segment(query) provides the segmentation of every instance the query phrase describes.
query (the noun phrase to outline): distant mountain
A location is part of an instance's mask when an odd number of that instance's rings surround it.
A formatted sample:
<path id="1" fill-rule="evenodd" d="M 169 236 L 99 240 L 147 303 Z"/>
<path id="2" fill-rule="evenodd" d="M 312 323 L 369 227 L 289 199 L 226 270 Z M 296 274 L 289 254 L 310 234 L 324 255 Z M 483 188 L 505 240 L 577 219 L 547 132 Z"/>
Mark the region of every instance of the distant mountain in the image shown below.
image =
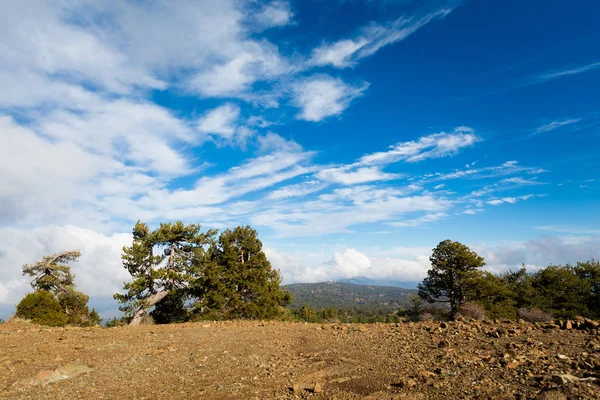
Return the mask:
<path id="1" fill-rule="evenodd" d="M 359 285 L 381 286 L 396 287 L 407 289 L 416 289 L 419 282 L 415 281 L 400 281 L 380 280 L 376 280 L 364 277 L 355 277 L 351 278 L 339 280 L 339 282 L 351 283 Z"/>
<path id="2" fill-rule="evenodd" d="M 410 296 L 418 292 L 414 289 L 408 289 L 397 287 L 388 286 L 366 285 L 344 282 L 324 282 L 320 283 L 302 283 L 282 286 L 295 297 L 291 307 L 298 307 L 306 304 L 316 309 L 329 308 L 327 307 L 350 309 L 354 308 L 366 310 L 380 309 L 387 310 L 395 310 L 402 306 L 407 306 Z"/>

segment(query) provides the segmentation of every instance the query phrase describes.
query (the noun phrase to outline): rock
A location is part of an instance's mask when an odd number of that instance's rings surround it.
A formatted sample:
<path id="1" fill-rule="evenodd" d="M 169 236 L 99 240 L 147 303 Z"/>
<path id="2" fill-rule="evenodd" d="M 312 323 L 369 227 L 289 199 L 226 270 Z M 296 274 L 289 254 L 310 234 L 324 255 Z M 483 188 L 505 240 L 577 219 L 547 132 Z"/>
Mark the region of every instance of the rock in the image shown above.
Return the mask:
<path id="1" fill-rule="evenodd" d="M 560 375 L 553 375 L 551 379 L 552 382 L 560 385 L 564 385 L 575 382 L 580 380 L 581 379 L 577 377 L 569 374 L 562 374 Z"/>
<path id="2" fill-rule="evenodd" d="M 423 371 L 419 373 L 419 376 L 423 378 L 428 378 L 436 375 L 434 374 L 436 373 L 429 371 Z"/>
<path id="3" fill-rule="evenodd" d="M 555 324 L 547 324 L 543 326 L 544 329 L 551 330 L 560 329 L 560 326 L 559 326 Z"/>
<path id="4" fill-rule="evenodd" d="M 93 370 L 85 365 L 74 363 L 68 363 L 54 370 L 43 370 L 30 379 L 25 379 L 14 383 L 13 387 L 37 386 L 38 385 L 46 386 L 47 384 L 62 380 L 71 378 L 82 374 L 91 372 Z"/>
<path id="5" fill-rule="evenodd" d="M 314 392 L 312 393 L 321 393 L 322 389 L 321 385 L 317 382 L 314 387 L 312 391 Z"/>
<path id="6" fill-rule="evenodd" d="M 573 329 L 572 322 L 570 320 L 567 320 L 566 322 L 565 320 L 564 329 L 570 330 Z"/>
<path id="7" fill-rule="evenodd" d="M 441 340 L 438 344 L 437 348 L 448 348 L 449 346 L 449 342 L 445 340 Z"/>
<path id="8" fill-rule="evenodd" d="M 568 357 L 567 356 L 562 354 L 558 354 L 557 357 L 558 359 L 563 360 L 567 360 L 570 358 Z"/>

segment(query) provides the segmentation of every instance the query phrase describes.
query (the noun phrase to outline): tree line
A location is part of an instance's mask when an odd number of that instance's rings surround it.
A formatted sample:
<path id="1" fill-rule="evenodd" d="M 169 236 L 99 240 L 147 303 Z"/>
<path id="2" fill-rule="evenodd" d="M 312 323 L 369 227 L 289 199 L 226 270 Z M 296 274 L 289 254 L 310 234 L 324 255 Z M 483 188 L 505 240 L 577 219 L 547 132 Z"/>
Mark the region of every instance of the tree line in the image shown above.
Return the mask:
<path id="1" fill-rule="evenodd" d="M 132 245 L 123 248 L 122 263 L 133 279 L 124 283 L 123 292 L 114 295 L 125 315 L 121 321 L 112 320 L 112 326 L 125 322 L 135 326 L 148 320 L 158 323 L 170 323 L 209 319 L 280 319 L 313 322 L 392 322 L 433 318 L 450 319 L 462 316 L 512 319 L 544 315 L 562 318 L 585 317 L 600 318 L 600 262 L 592 260 L 571 265 L 552 265 L 531 273 L 524 269 L 497 274 L 482 270 L 485 260 L 462 243 L 449 240 L 442 241 L 433 249 L 426 278 L 418 286 L 418 295 L 411 298 L 409 306 L 396 311 L 325 308 L 316 310 L 306 305 L 292 309 L 286 308 L 292 301 L 291 293 L 279 287 L 282 279 L 278 270 L 273 269 L 264 252 L 256 231 L 248 226 L 225 230 L 219 234 L 216 230 L 201 231 L 201 225 L 178 222 L 162 223 L 153 230 L 139 221 L 134 225 Z M 67 263 L 77 261 L 81 254 L 75 250 L 43 257 L 39 262 L 22 266 L 24 275 L 30 276 L 34 292 L 26 295 L 17 306 L 16 316 L 46 325 L 61 326 L 66 324 L 82 326 L 98 324 L 101 320 L 95 310 L 89 311 L 87 304 L 90 297 L 77 290 L 74 277 Z"/>
<path id="2" fill-rule="evenodd" d="M 519 270 L 495 274 L 481 269 L 485 264 L 484 259 L 462 243 L 445 240 L 437 245 L 430 258 L 431 266 L 424 281 L 418 286 L 420 299 L 431 304 L 449 304 L 449 317 L 454 318 L 465 312 L 475 312 L 476 307 L 482 308 L 488 318 L 498 318 L 513 319 L 537 315 L 542 318 L 543 314 L 558 318 L 572 318 L 579 316 L 600 319 L 600 262 L 592 260 L 571 265 L 551 265 L 529 274 L 524 266 Z M 419 305 L 419 301 L 413 300 L 412 315 L 416 314 Z"/>

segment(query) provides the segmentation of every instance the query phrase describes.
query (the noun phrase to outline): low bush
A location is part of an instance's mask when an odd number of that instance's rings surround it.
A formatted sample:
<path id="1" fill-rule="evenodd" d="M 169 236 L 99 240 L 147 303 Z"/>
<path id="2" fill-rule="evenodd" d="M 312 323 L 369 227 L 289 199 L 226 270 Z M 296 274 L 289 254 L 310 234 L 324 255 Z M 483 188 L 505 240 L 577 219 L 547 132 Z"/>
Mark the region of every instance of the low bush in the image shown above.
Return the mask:
<path id="1" fill-rule="evenodd" d="M 484 308 L 478 304 L 474 303 L 465 303 L 460 307 L 459 312 L 461 316 L 468 320 L 476 320 L 480 321 L 485 319 L 486 313 Z"/>
<path id="2" fill-rule="evenodd" d="M 432 321 L 436 319 L 433 314 L 432 314 L 428 312 L 424 312 L 419 315 L 418 320 L 419 321 L 421 322 Z"/>
<path id="3" fill-rule="evenodd" d="M 67 317 L 60 304 L 51 293 L 41 290 L 25 296 L 16 307 L 16 316 L 20 318 L 31 320 L 33 323 L 50 326 L 65 326 L 67 323 Z"/>
<path id="4" fill-rule="evenodd" d="M 520 308 L 517 313 L 518 317 L 526 321 L 531 322 L 551 322 L 553 318 L 551 314 L 545 312 L 537 308 Z"/>

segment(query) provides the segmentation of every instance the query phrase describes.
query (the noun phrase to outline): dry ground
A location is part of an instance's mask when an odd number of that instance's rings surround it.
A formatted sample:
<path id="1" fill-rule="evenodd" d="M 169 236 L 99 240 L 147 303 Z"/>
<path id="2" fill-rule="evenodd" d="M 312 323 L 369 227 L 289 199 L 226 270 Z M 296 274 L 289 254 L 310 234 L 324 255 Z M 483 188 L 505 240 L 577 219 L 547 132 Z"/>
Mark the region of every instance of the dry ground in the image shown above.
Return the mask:
<path id="1" fill-rule="evenodd" d="M 112 328 L 46 328 L 23 322 L 0 324 L 0 398 L 16 399 L 291 399 L 295 398 L 352 399 L 427 399 L 596 398 L 600 392 L 596 377 L 600 377 L 600 342 L 595 331 L 545 329 L 529 324 L 438 323 L 357 325 L 268 322 L 220 322 Z M 36 385 L 26 381 L 43 370 L 53 370 L 69 363 L 90 367 L 92 371 L 45 385 Z"/>

